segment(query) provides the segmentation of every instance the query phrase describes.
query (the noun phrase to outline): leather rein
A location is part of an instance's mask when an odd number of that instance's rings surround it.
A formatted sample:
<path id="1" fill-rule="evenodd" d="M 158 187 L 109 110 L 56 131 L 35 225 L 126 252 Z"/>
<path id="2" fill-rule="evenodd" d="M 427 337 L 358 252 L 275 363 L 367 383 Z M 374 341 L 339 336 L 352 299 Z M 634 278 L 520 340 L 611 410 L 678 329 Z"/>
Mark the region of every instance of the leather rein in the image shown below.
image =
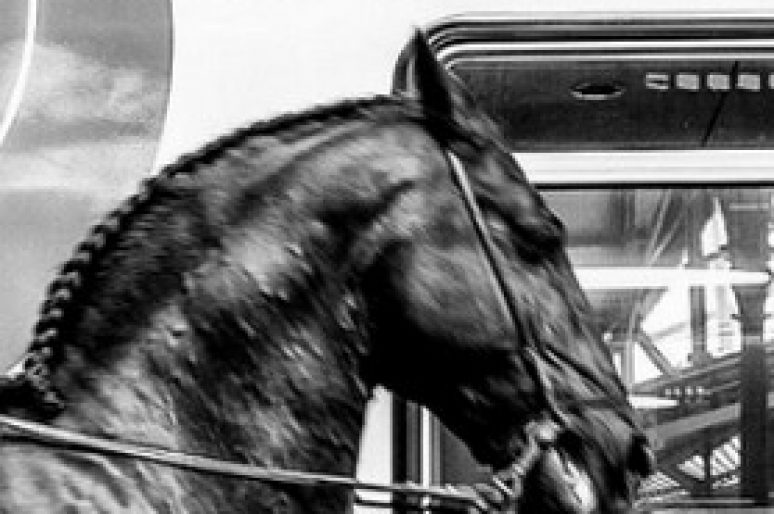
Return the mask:
<path id="1" fill-rule="evenodd" d="M 392 484 L 368 482 L 346 476 L 291 470 L 233 462 L 152 446 L 77 433 L 37 422 L 0 414 L 0 438 L 80 451 L 142 460 L 180 469 L 223 476 L 264 482 L 308 486 L 332 486 L 358 491 L 396 494 L 403 498 L 413 498 L 422 509 L 432 509 L 434 501 L 450 502 L 474 508 L 482 512 L 488 508 L 481 498 L 472 491 L 449 486 L 421 486 L 411 482 Z M 535 344 L 528 342 L 522 349 L 525 363 L 543 398 L 544 418 L 530 423 L 524 429 L 525 446 L 512 464 L 492 477 L 492 482 L 508 502 L 515 503 L 521 495 L 523 479 L 555 440 L 558 434 L 569 426 L 569 421 L 558 405 Z M 507 283 L 501 258 L 471 188 L 464 166 L 457 156 L 447 149 L 445 153 L 454 183 L 458 189 L 482 247 L 495 292 L 505 316 L 519 334 L 515 299 Z M 396 502 L 365 500 L 357 496 L 355 502 L 371 506 L 388 507 L 397 506 Z"/>

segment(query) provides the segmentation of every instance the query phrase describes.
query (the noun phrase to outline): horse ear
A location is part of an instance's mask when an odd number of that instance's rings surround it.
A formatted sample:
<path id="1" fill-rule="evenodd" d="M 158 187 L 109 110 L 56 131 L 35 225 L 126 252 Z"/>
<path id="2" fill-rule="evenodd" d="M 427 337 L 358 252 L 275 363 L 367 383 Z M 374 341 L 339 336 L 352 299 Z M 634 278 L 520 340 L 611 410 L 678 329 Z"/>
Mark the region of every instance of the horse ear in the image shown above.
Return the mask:
<path id="1" fill-rule="evenodd" d="M 463 86 L 462 82 L 444 67 L 437 59 L 422 31 L 415 30 L 414 35 L 399 57 L 394 71 L 392 93 L 412 98 L 420 104 L 426 112 L 452 120 L 460 127 L 466 128 L 472 132 L 483 131 L 490 133 L 497 133 L 488 117 L 478 106 L 470 92 Z"/>
<path id="2" fill-rule="evenodd" d="M 417 29 L 399 57 L 396 66 L 393 78 L 392 93 L 409 97 L 419 102 L 426 110 L 442 116 L 454 117 L 454 82 L 436 58 L 423 33 Z"/>

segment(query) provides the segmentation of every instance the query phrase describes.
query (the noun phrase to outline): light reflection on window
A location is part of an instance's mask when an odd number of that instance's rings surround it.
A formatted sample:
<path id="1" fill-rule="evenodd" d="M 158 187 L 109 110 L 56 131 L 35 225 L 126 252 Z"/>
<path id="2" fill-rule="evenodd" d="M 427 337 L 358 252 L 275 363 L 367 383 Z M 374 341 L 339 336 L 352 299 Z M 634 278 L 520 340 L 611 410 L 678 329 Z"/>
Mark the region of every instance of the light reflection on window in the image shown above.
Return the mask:
<path id="1" fill-rule="evenodd" d="M 0 235 L 4 247 L 0 255 L 0 282 L 4 283 L 0 300 L 0 336 L 3 342 L 0 366 L 7 367 L 25 347 L 45 286 L 56 268 L 86 231 L 117 199 L 131 193 L 140 178 L 151 173 L 166 109 L 171 58 L 171 8 L 168 0 L 129 2 L 121 0 L 58 0 L 51 2 L 28 0 L 4 0 L 0 20 L 0 108 L 10 121 L 0 152 Z M 22 54 L 31 56 L 29 69 L 16 107 L 10 108 L 12 93 L 22 70 Z M 31 7 L 37 7 L 31 20 Z"/>
<path id="2" fill-rule="evenodd" d="M 661 463 L 658 473 L 646 482 L 641 493 L 650 500 L 663 501 L 692 495 L 737 497 L 740 484 L 740 357 L 746 337 L 761 341 L 769 355 L 774 339 L 774 297 L 771 293 L 769 271 L 774 260 L 774 189 L 763 187 L 709 188 L 557 190 L 545 193 L 549 204 L 567 225 L 570 258 L 595 310 L 599 330 L 614 354 L 615 363 L 656 441 Z M 744 333 L 745 318 L 740 311 L 737 287 L 760 288 L 763 333 Z"/>

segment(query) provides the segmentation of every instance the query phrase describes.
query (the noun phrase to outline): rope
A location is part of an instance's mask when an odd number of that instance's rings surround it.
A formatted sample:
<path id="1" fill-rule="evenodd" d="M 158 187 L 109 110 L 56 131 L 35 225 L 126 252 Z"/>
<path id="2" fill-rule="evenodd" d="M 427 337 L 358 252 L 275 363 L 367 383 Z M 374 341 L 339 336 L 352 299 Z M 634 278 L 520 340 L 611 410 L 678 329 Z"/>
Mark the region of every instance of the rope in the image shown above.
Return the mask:
<path id="1" fill-rule="evenodd" d="M 130 458 L 160 464 L 179 469 L 263 482 L 312 486 L 335 486 L 359 491 L 386 492 L 462 503 L 483 510 L 484 506 L 474 494 L 448 487 L 421 487 L 412 483 L 386 484 L 364 481 L 345 476 L 283 469 L 239 463 L 152 446 L 92 436 L 6 415 L 0 415 L 0 437 L 7 439 L 17 438 L 43 445 L 88 453 Z"/>

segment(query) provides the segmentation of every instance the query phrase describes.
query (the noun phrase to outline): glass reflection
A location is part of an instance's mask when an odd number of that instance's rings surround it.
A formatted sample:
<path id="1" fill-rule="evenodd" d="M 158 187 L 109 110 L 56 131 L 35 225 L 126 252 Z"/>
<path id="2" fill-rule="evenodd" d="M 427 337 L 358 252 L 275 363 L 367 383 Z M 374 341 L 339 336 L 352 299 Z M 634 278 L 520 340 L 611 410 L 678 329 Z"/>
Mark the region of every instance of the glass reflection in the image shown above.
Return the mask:
<path id="1" fill-rule="evenodd" d="M 4 285 L 0 301 L 0 336 L 3 342 L 0 365 L 4 367 L 16 359 L 26 345 L 43 291 L 55 270 L 92 223 L 119 198 L 133 191 L 138 180 L 151 172 L 165 114 L 171 61 L 171 9 L 168 0 L 125 2 L 121 0 L 58 0 L 54 3 L 31 0 L 4 0 L 0 26 L 0 108 L 10 122 L 0 153 L 0 234 L 4 249 L 0 254 L 0 281 Z M 30 56 L 27 76 L 17 102 L 10 102 L 24 63 L 23 55 Z M 29 14 L 35 5 L 34 18 Z"/>
<path id="2" fill-rule="evenodd" d="M 666 501 L 681 497 L 734 496 L 745 493 L 740 487 L 744 425 L 740 424 L 740 412 L 744 412 L 742 391 L 769 390 L 767 364 L 743 364 L 745 349 L 756 350 L 759 360 L 774 360 L 771 344 L 774 337 L 774 295 L 770 294 L 769 278 L 774 244 L 774 188 L 690 188 L 648 189 L 605 189 L 547 192 L 548 202 L 567 226 L 570 257 L 596 311 L 598 328 L 613 351 L 615 361 L 645 419 L 659 453 L 659 471 L 643 486 L 643 495 L 653 501 Z M 743 373 L 754 373 L 763 368 L 763 376 L 743 377 Z"/>

